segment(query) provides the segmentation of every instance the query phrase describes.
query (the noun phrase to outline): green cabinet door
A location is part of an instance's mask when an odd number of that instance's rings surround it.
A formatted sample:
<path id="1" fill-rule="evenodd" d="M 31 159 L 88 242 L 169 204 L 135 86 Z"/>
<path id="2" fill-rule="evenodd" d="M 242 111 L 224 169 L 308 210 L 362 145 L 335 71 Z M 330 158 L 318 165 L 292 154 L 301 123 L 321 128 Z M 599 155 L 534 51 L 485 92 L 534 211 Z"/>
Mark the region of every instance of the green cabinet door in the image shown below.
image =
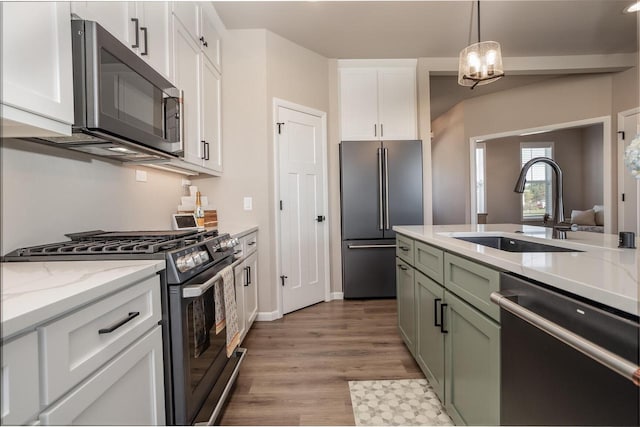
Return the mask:
<path id="1" fill-rule="evenodd" d="M 500 425 L 500 326 L 488 317 L 451 293 L 445 290 L 445 302 L 448 306 L 445 312 L 444 320 L 445 330 L 447 330 L 445 351 L 446 381 L 446 408 L 456 425 Z"/>
<path id="2" fill-rule="evenodd" d="M 398 324 L 400 333 L 411 353 L 415 356 L 415 298 L 414 271 L 412 267 L 396 257 L 396 272 Z"/>
<path id="3" fill-rule="evenodd" d="M 416 271 L 415 276 L 416 300 L 416 323 L 417 327 L 416 336 L 416 359 L 418 364 L 441 401 L 445 401 L 445 335 L 440 331 L 441 315 L 440 311 L 444 296 L 444 288 L 423 274 Z"/>

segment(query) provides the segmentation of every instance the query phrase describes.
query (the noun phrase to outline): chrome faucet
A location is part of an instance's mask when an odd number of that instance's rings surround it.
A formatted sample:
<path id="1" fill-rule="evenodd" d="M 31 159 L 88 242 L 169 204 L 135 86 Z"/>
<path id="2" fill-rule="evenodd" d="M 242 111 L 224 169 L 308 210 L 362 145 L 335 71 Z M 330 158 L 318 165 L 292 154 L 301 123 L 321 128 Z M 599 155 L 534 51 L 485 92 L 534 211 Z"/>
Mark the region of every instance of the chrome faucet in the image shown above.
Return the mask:
<path id="1" fill-rule="evenodd" d="M 517 181 L 514 191 L 518 193 L 523 193 L 525 188 L 526 180 L 526 175 L 530 167 L 534 164 L 541 162 L 548 164 L 554 171 L 556 176 L 555 187 L 555 195 L 553 221 L 554 221 L 553 234 L 553 238 L 560 239 L 566 239 L 566 231 L 570 230 L 570 226 L 565 223 L 563 200 L 563 175 L 560 166 L 553 160 L 547 157 L 538 157 L 530 160 L 523 166 Z"/>

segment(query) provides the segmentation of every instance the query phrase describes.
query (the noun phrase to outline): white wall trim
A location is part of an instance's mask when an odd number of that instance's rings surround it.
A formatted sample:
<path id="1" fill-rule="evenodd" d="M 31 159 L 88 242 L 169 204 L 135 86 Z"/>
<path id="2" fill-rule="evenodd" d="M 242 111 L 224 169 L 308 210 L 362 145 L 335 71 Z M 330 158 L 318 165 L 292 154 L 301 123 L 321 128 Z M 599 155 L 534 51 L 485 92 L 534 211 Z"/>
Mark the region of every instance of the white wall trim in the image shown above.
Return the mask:
<path id="1" fill-rule="evenodd" d="M 417 67 L 417 58 L 411 58 L 409 59 L 341 59 L 337 60 L 337 64 L 338 68 L 371 68 L 398 67 Z M 457 70 L 457 63 L 456 65 L 456 72 Z"/>
<path id="2" fill-rule="evenodd" d="M 343 300 L 344 298 L 344 293 L 342 292 L 332 292 L 331 295 L 331 300 Z"/>
<path id="3" fill-rule="evenodd" d="M 472 224 L 477 224 L 477 214 L 475 188 L 475 150 L 476 142 L 481 142 L 487 140 L 514 136 L 518 136 L 524 133 L 543 131 L 547 132 L 558 130 L 565 128 L 576 127 L 598 124 L 603 124 L 603 201 L 605 208 L 605 233 L 612 233 L 612 220 L 613 216 L 612 195 L 613 194 L 612 185 L 613 180 L 612 173 L 612 155 L 611 132 L 611 115 L 592 118 L 569 122 L 547 125 L 538 127 L 508 131 L 492 134 L 470 137 L 469 142 L 470 164 L 470 183 L 469 192 L 470 208 L 467 214 L 471 217 L 466 219 Z"/>
<path id="4" fill-rule="evenodd" d="M 322 153 L 324 165 L 324 176 L 323 185 L 325 189 L 323 199 L 323 208 L 326 218 L 324 230 L 325 247 L 324 251 L 325 263 L 325 301 L 331 301 L 330 284 L 330 253 L 329 249 L 330 235 L 329 194 L 328 173 L 328 136 L 327 113 L 313 108 L 297 104 L 289 101 L 274 97 L 273 100 L 273 110 L 272 115 L 274 122 L 272 127 L 273 133 L 274 192 L 274 207 L 276 250 L 275 256 L 276 260 L 276 267 L 275 276 L 273 282 L 276 289 L 276 311 L 278 318 L 283 317 L 283 295 L 280 277 L 282 274 L 281 270 L 280 213 L 279 207 L 280 193 L 280 184 L 279 179 L 280 171 L 277 127 L 275 123 L 278 119 L 278 108 L 282 107 L 315 116 L 320 118 L 322 123 Z"/>
<path id="5" fill-rule="evenodd" d="M 282 317 L 283 316 L 279 314 L 277 310 L 276 311 L 268 312 L 258 312 L 256 316 L 255 321 L 271 321 L 276 320 Z"/>
<path id="6" fill-rule="evenodd" d="M 627 53 L 625 54 L 586 55 L 546 56 L 518 57 L 503 57 L 504 68 L 507 75 L 546 74 L 567 74 L 622 71 L 637 66 L 638 62 L 638 53 Z M 459 57 L 434 57 L 432 58 L 421 58 L 424 62 L 432 75 L 452 75 L 458 72 Z"/>
<path id="7" fill-rule="evenodd" d="M 623 147 L 624 145 L 624 141 L 621 134 L 618 134 L 617 143 L 617 163 L 618 167 L 617 186 L 616 198 L 615 198 L 618 208 L 618 229 L 619 231 L 623 220 L 624 210 L 622 205 L 621 196 L 624 186 L 624 172 L 625 168 L 623 159 L 624 153 Z M 617 114 L 617 132 L 624 132 L 625 120 L 626 118 L 635 114 L 640 113 L 640 106 L 629 110 L 622 111 Z M 637 218 L 638 222 L 638 230 L 640 230 L 640 207 L 638 206 Z M 638 196 L 637 200 L 640 205 L 640 186 L 638 186 Z"/>

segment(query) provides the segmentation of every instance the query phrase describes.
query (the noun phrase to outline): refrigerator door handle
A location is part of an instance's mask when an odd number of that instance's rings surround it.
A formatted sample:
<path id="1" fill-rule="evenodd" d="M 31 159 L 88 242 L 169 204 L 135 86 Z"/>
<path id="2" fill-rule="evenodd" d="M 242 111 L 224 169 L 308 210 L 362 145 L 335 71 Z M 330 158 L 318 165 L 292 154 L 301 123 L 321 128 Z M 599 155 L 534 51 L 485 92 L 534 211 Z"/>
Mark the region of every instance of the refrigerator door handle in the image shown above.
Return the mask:
<path id="1" fill-rule="evenodd" d="M 389 182 L 388 159 L 388 149 L 384 147 L 383 151 L 384 155 L 384 171 L 385 189 L 384 194 L 385 212 L 384 217 L 385 215 L 385 229 L 388 230 L 390 229 L 389 210 Z"/>
<path id="2" fill-rule="evenodd" d="M 383 153 L 382 148 L 378 148 L 378 179 L 379 201 L 379 230 L 384 230 L 383 207 L 384 200 L 383 199 Z"/>

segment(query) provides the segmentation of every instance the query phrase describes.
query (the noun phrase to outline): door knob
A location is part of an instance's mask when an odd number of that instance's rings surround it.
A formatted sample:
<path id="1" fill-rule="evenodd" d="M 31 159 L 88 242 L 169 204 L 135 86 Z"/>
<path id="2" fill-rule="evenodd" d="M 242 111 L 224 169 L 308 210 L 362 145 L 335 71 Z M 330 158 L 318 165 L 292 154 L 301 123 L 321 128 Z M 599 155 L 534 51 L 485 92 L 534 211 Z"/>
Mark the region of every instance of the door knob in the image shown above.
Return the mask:
<path id="1" fill-rule="evenodd" d="M 316 221 L 319 222 L 323 222 L 325 220 L 325 216 L 319 215 L 316 217 Z"/>

